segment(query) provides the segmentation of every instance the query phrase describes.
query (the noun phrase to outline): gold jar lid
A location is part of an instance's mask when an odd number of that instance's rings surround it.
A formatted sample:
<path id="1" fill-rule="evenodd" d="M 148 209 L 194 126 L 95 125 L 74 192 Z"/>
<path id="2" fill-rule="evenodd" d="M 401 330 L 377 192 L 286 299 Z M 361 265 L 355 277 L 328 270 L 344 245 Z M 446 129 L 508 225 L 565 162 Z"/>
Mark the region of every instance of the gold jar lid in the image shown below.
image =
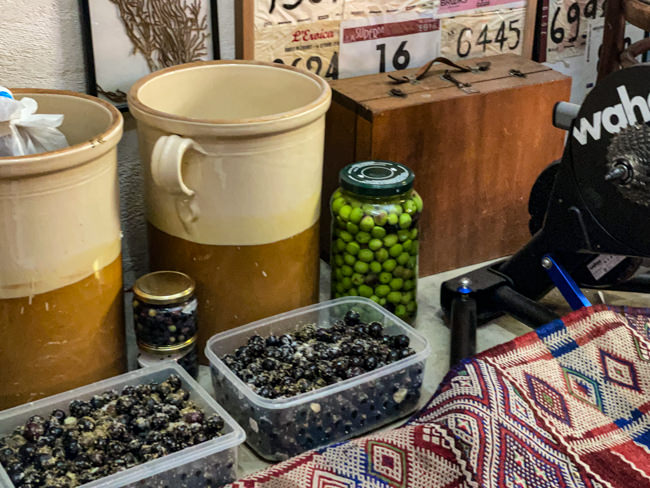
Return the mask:
<path id="1" fill-rule="evenodd" d="M 191 296 L 195 289 L 195 283 L 193 279 L 186 274 L 176 271 L 157 271 L 145 275 L 136 280 L 133 289 L 134 295 L 140 300 L 146 303 L 153 304 L 169 304 L 176 303 Z"/>
<path id="2" fill-rule="evenodd" d="M 188 340 L 182 343 L 178 344 L 163 346 L 153 346 L 140 341 L 137 341 L 138 348 L 145 352 L 150 354 L 161 355 L 172 353 L 178 353 L 183 352 L 195 343 L 197 339 L 197 334 Z"/>

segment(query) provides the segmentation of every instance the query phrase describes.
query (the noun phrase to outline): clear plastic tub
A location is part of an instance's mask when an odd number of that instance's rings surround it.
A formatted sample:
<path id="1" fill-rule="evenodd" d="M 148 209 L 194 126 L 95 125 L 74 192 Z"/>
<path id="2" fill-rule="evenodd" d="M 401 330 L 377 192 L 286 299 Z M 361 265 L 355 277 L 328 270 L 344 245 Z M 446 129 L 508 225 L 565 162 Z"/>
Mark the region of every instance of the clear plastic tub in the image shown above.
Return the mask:
<path id="1" fill-rule="evenodd" d="M 248 444 L 261 456 L 270 460 L 283 460 L 305 451 L 357 436 L 398 419 L 414 411 L 420 399 L 426 359 L 431 351 L 428 341 L 411 327 L 369 299 L 357 297 L 345 297 L 320 303 L 268 318 L 213 336 L 206 345 L 205 353 L 210 362 L 216 398 L 246 430 Z M 350 308 L 358 311 L 364 322 L 378 321 L 383 324 L 385 333 L 391 335 L 406 334 L 416 354 L 378 369 L 326 387 L 289 398 L 269 399 L 259 396 L 232 372 L 219 358 L 245 344 L 250 335 L 257 334 L 266 337 L 272 333 L 278 335 L 294 331 L 302 325 L 310 323 L 329 328 L 334 320 L 341 319 Z"/>
<path id="2" fill-rule="evenodd" d="M 190 398 L 205 411 L 206 415 L 216 413 L 223 418 L 225 425 L 222 436 L 131 468 L 83 485 L 83 488 L 122 488 L 126 487 L 153 488 L 173 487 L 178 488 L 218 487 L 236 480 L 237 456 L 237 447 L 245 441 L 244 431 L 221 406 L 216 403 L 182 368 L 172 361 L 162 363 L 125 374 L 0 412 L 0 436 L 6 435 L 33 415 L 37 414 L 47 416 L 53 409 L 60 408 L 67 411 L 69 403 L 75 399 L 89 399 L 94 395 L 110 389 L 120 390 L 127 385 L 164 381 L 169 375 L 174 374 L 181 378 L 184 388 L 190 392 Z M 0 488 L 14 488 L 5 470 L 0 465 Z"/>

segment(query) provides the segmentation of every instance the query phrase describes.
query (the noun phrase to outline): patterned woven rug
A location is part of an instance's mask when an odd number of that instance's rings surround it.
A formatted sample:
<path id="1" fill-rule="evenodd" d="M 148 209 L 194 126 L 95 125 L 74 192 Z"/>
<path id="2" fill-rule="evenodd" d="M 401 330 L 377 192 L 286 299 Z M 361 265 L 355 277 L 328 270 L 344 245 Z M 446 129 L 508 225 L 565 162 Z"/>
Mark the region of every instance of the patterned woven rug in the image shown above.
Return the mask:
<path id="1" fill-rule="evenodd" d="M 567 487 L 649 487 L 650 481 L 650 310 L 612 308 L 597 306 L 577 312 L 465 361 L 449 372 L 428 404 L 403 427 L 306 453 L 232 484 L 232 488 L 429 488 L 478 487 L 550 488 Z"/>

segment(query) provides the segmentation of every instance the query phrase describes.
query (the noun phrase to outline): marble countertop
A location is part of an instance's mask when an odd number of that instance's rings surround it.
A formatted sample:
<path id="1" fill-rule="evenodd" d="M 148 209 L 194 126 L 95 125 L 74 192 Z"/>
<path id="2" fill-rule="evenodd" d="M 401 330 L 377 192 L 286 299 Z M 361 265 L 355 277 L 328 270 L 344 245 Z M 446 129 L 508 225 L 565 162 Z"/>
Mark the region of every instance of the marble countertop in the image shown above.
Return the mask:
<path id="1" fill-rule="evenodd" d="M 444 321 L 439 302 L 440 287 L 442 283 L 487 263 L 458 269 L 422 278 L 418 282 L 418 313 L 415 328 L 429 340 L 432 352 L 427 362 L 423 387 L 423 403 L 431 396 L 449 369 L 450 332 Z M 483 351 L 531 331 L 528 327 L 510 316 L 502 316 L 490 323 L 481 326 L 477 331 L 477 352 Z M 612 305 L 647 306 L 648 296 L 629 293 L 611 292 L 599 292 L 586 290 L 585 294 L 592 304 L 607 303 Z M 256 456 L 244 443 L 239 449 L 239 458 L 238 475 L 242 477 L 264 468 L 272 464 Z M 542 301 L 560 315 L 567 313 L 571 310 L 558 292 L 554 290 Z M 329 266 L 321 261 L 321 301 L 329 299 Z M 213 393 L 210 376 L 209 367 L 200 366 L 199 382 L 208 392 Z M 397 422 L 384 428 L 388 430 L 401 422 Z"/>

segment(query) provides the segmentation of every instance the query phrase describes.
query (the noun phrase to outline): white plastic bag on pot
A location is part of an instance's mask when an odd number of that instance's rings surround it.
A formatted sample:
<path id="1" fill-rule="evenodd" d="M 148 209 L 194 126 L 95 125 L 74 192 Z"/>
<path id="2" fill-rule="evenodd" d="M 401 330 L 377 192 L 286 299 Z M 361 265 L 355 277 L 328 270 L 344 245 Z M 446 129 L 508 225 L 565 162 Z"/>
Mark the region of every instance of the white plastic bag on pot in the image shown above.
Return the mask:
<path id="1" fill-rule="evenodd" d="M 37 101 L 24 96 L 21 100 L 15 100 L 9 90 L 0 86 L 0 157 L 17 156 L 40 153 L 59 149 L 69 146 L 66 137 L 57 128 L 62 124 L 64 116 L 55 114 L 35 114 L 38 107 Z"/>

